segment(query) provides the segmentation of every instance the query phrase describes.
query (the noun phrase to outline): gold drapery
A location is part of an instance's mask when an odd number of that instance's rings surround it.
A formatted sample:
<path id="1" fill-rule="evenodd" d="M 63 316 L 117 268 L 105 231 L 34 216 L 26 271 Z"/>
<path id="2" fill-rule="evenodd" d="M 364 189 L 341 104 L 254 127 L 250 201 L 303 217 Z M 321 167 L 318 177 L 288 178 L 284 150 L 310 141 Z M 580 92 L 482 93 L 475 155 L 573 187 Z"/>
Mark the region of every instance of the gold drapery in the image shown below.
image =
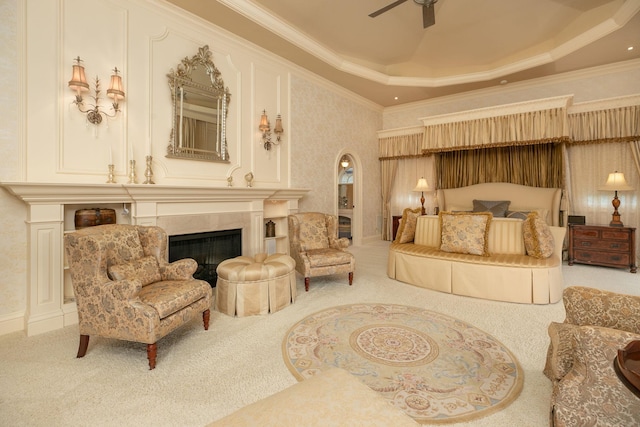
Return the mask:
<path id="1" fill-rule="evenodd" d="M 381 138 L 379 140 L 379 159 L 381 162 L 382 214 L 382 236 L 383 240 L 391 240 L 392 228 L 392 213 L 390 207 L 391 192 L 394 184 L 399 159 L 403 159 L 422 156 L 421 150 L 422 136 L 422 132 Z"/>
<path id="2" fill-rule="evenodd" d="M 382 191 L 382 199 L 383 203 L 382 212 L 382 240 L 391 240 L 392 236 L 392 215 L 390 201 L 392 194 L 392 190 L 399 160 L 393 159 L 381 163 Z"/>
<path id="3" fill-rule="evenodd" d="M 555 188 L 563 188 L 563 157 L 561 144 L 548 143 L 544 144 L 518 145 L 514 146 L 451 151 L 441 153 L 436 156 L 436 174 L 438 178 L 437 187 L 442 189 L 455 188 L 486 182 L 506 182 L 536 187 Z"/>
<path id="4" fill-rule="evenodd" d="M 566 108 L 554 108 L 546 110 L 530 111 L 521 113 L 454 122 L 429 125 L 425 128 L 422 154 L 428 154 L 460 150 L 519 145 L 528 145 L 540 143 L 563 142 L 568 140 L 568 129 Z"/>

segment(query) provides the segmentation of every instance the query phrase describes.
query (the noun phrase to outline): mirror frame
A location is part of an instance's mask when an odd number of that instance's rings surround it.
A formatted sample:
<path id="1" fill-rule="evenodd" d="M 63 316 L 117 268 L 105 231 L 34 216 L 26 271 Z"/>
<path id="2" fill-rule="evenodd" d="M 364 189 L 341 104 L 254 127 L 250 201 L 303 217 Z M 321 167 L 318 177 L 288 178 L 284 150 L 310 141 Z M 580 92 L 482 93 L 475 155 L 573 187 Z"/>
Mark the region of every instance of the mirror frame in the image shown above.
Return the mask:
<path id="1" fill-rule="evenodd" d="M 225 88 L 221 73 L 213 63 L 212 54 L 207 44 L 198 49 L 197 55 L 183 58 L 175 70 L 171 69 L 167 75 L 172 99 L 172 128 L 166 157 L 170 158 L 230 163 L 230 160 L 226 137 L 226 124 L 231 96 L 228 87 Z M 180 109 L 179 103 L 180 97 L 176 94 L 180 88 L 190 88 L 201 94 L 209 95 L 216 100 L 222 99 L 222 120 L 219 137 L 221 142 L 220 151 L 214 151 L 180 147 L 177 142 L 178 126 L 177 119 Z M 211 85 L 202 84 L 193 80 L 193 73 L 201 67 L 210 79 Z"/>

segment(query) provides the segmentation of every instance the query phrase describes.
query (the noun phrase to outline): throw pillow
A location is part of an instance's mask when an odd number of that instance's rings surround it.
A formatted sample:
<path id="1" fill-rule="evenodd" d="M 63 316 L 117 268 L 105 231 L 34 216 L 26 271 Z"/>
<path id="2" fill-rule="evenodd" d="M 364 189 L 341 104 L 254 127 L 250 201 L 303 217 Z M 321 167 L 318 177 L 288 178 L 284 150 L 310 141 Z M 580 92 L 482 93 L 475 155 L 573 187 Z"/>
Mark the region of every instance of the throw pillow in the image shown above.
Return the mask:
<path id="1" fill-rule="evenodd" d="M 406 243 L 413 242 L 414 240 L 417 223 L 417 219 L 421 214 L 421 208 L 413 209 L 409 208 L 404 209 L 402 218 L 397 233 L 394 243 Z"/>
<path id="2" fill-rule="evenodd" d="M 440 219 L 441 239 L 440 250 L 448 252 L 489 256 L 488 247 L 488 236 L 490 224 L 493 216 L 490 212 L 476 213 L 471 214 L 467 213 L 439 212 Z"/>
<path id="3" fill-rule="evenodd" d="M 158 263 L 155 257 L 151 256 L 147 256 L 124 264 L 110 266 L 108 269 L 109 276 L 114 280 L 132 280 L 136 279 L 140 281 L 143 286 L 160 281 L 161 277 Z"/>
<path id="4" fill-rule="evenodd" d="M 495 201 L 477 200 L 473 200 L 473 212 L 491 212 L 494 217 L 505 217 L 511 201 Z"/>
<path id="5" fill-rule="evenodd" d="M 528 255 L 533 257 L 542 259 L 550 257 L 553 253 L 555 243 L 549 227 L 545 221 L 539 217 L 537 212 L 531 212 L 527 217 L 523 224 L 523 233 L 525 248 Z"/>
<path id="6" fill-rule="evenodd" d="M 518 219 L 525 220 L 530 212 L 531 211 L 513 211 L 507 210 L 505 217 L 514 219 Z"/>

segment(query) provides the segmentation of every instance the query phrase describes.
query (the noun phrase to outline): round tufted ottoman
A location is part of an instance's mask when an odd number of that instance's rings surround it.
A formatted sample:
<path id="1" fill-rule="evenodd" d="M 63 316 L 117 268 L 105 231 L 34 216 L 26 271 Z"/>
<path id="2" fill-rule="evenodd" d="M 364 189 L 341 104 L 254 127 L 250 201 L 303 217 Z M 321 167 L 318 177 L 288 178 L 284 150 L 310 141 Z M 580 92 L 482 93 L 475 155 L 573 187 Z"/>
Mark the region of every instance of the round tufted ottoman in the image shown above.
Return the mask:
<path id="1" fill-rule="evenodd" d="M 272 313 L 277 311 L 288 305 L 295 300 L 296 288 L 295 261 L 290 256 L 283 254 L 273 254 L 268 256 L 263 252 L 254 257 L 242 256 L 226 260 L 220 263 L 216 270 L 218 276 L 216 286 L 215 306 L 218 311 L 232 316 L 236 315 L 240 317 L 250 315 Z"/>

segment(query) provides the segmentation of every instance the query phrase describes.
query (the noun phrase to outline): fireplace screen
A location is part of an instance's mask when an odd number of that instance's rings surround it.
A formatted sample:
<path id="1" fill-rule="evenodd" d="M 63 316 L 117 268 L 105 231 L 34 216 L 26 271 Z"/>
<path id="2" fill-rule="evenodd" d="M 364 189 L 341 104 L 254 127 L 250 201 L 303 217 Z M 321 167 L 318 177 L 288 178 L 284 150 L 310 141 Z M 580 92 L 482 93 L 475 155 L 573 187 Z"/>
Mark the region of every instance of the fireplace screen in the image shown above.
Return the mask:
<path id="1" fill-rule="evenodd" d="M 216 269 L 219 263 L 227 259 L 236 257 L 242 255 L 242 233 L 241 229 L 235 229 L 231 230 L 217 231 L 169 236 L 169 262 L 185 258 L 194 258 L 198 264 L 198 268 L 194 274 L 195 278 L 207 281 L 213 287 L 215 287 L 217 279 Z"/>

